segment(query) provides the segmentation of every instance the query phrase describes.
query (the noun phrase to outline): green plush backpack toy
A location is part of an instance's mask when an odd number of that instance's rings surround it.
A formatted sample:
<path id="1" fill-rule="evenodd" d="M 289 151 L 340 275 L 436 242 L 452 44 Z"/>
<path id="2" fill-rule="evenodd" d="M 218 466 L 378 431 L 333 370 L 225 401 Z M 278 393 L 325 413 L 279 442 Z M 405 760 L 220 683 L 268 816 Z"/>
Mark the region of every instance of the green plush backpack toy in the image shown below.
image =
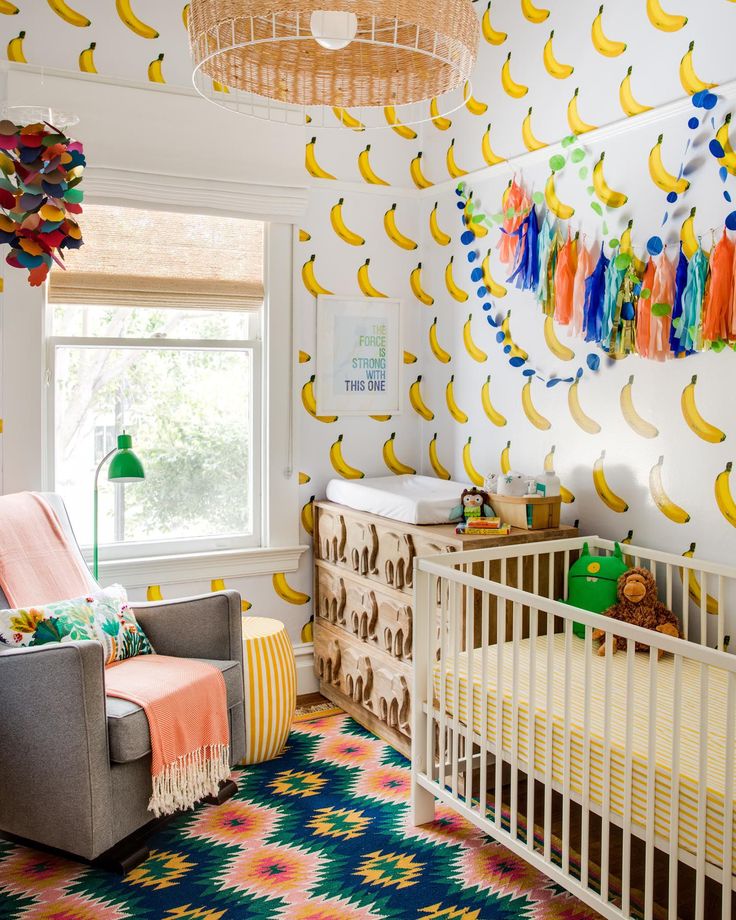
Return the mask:
<path id="1" fill-rule="evenodd" d="M 603 613 L 617 602 L 617 579 L 630 568 L 624 562 L 620 545 L 616 542 L 614 552 L 611 556 L 593 556 L 586 541 L 581 556 L 570 568 L 568 575 L 568 595 L 566 603 L 574 607 L 595 613 Z M 573 633 L 580 638 L 585 637 L 585 628 L 583 624 L 573 623 Z"/>

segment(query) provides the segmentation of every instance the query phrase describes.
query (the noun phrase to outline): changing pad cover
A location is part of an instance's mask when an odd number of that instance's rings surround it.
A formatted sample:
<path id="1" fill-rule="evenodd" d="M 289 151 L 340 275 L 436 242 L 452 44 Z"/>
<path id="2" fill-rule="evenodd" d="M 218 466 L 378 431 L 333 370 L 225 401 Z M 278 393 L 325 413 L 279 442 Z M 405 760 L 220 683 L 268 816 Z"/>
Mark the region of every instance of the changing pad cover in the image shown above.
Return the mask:
<path id="1" fill-rule="evenodd" d="M 393 475 L 385 477 L 367 478 L 359 480 L 331 479 L 327 485 L 326 495 L 329 500 L 356 509 L 410 524 L 437 524 L 448 523 L 450 510 L 459 504 L 461 493 L 468 485 L 462 482 L 448 481 L 421 475 Z"/>

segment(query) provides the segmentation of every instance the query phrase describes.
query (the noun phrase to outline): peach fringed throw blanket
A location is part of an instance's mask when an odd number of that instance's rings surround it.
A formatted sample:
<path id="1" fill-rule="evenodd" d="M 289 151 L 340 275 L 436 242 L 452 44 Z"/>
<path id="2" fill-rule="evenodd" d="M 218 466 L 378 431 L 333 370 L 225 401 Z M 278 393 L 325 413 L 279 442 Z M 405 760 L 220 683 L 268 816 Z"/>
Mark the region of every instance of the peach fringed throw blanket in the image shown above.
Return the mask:
<path id="1" fill-rule="evenodd" d="M 157 816 L 191 807 L 204 796 L 217 793 L 219 782 L 230 776 L 229 732 L 224 678 L 219 669 L 203 662 L 160 655 L 144 655 L 118 662 L 105 669 L 105 683 L 107 695 L 132 701 L 143 708 L 148 720 L 151 740 L 153 792 L 148 808 Z"/>
<path id="2" fill-rule="evenodd" d="M 41 496 L 28 492 L 0 496 L 0 584 L 11 607 L 16 608 L 49 603 L 82 595 L 90 591 L 94 584 L 67 541 L 55 512 Z"/>

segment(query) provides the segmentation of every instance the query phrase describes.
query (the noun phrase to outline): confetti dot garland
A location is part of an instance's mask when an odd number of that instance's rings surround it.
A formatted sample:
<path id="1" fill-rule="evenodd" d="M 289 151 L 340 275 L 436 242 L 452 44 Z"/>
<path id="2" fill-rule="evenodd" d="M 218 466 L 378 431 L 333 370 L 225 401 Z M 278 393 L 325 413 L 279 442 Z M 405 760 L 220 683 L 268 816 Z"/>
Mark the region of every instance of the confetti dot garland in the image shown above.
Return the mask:
<path id="1" fill-rule="evenodd" d="M 8 119 L 0 121 L 0 241 L 12 247 L 5 259 L 10 266 L 27 270 L 30 286 L 39 286 L 45 281 L 53 262 L 64 268 L 62 249 L 78 249 L 84 243 L 77 219 L 82 212 L 83 191 L 79 188 L 86 162 L 81 142 L 73 140 L 48 123 L 17 125 Z"/>

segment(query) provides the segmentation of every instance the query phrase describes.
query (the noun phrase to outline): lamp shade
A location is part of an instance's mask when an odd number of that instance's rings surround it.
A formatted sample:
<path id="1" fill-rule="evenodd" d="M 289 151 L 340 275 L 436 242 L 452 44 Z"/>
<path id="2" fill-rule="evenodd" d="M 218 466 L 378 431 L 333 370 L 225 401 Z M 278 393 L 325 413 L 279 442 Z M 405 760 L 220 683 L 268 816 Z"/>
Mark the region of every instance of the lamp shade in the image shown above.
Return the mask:
<path id="1" fill-rule="evenodd" d="M 132 437 L 127 434 L 120 434 L 118 438 L 118 448 L 111 460 L 108 471 L 108 479 L 117 482 L 127 482 L 143 480 L 145 476 L 143 465 L 132 449 Z"/>

